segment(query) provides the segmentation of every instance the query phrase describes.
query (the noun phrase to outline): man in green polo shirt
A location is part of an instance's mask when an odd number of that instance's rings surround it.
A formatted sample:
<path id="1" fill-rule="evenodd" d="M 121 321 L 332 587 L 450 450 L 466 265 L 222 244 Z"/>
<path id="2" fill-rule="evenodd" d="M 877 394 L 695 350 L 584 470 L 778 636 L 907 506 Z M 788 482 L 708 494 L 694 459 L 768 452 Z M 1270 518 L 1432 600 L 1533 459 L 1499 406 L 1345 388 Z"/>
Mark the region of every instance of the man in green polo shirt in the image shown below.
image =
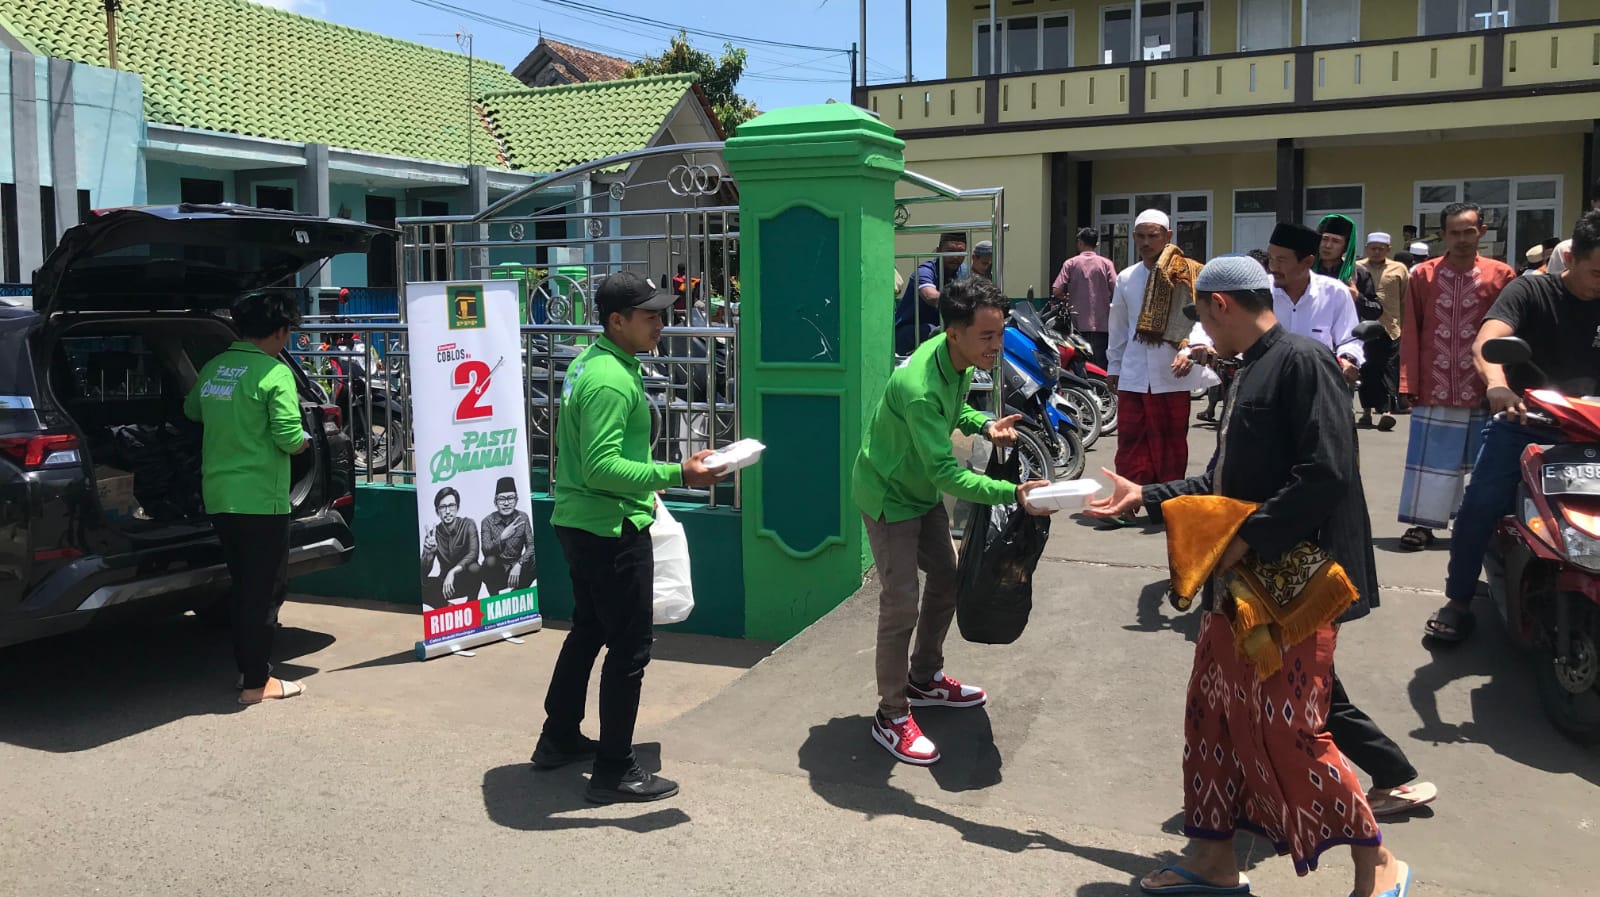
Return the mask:
<path id="1" fill-rule="evenodd" d="M 672 486 L 709 487 L 722 478 L 703 464 L 711 450 L 698 452 L 681 464 L 653 463 L 650 450 L 650 410 L 637 355 L 655 349 L 664 325 L 662 314 L 675 297 L 629 271 L 607 276 L 594 296 L 605 334 L 573 361 L 565 377 L 556 429 L 556 488 L 552 521 L 573 581 L 574 603 L 572 626 L 559 654 L 545 699 L 546 720 L 531 761 L 536 768 L 553 768 L 593 756 L 595 762 L 585 797 L 596 803 L 653 801 L 676 795 L 678 786 L 637 766 L 632 743 L 643 677 L 653 644 L 653 557 L 650 529 L 655 516 L 654 493 Z M 598 743 L 580 734 L 589 677 L 601 647 L 607 648 L 599 689 L 600 738 Z"/>
<path id="2" fill-rule="evenodd" d="M 278 610 L 286 596 L 290 525 L 290 457 L 307 449 L 310 440 L 303 428 L 296 377 L 280 356 L 301 316 L 291 291 L 265 291 L 246 295 L 235 304 L 231 318 L 243 338 L 204 364 L 184 404 L 185 416 L 202 424 L 202 494 L 231 575 L 230 614 L 242 705 L 295 696 L 304 692 L 302 683 L 271 678 L 269 663 Z"/>
<path id="3" fill-rule="evenodd" d="M 931 766 L 941 755 L 911 716 L 910 706 L 978 707 L 986 701 L 985 691 L 943 675 L 943 644 L 954 614 L 957 588 L 957 557 L 951 540 L 950 523 L 941 495 L 946 493 L 982 506 L 1019 502 L 1030 514 L 1050 514 L 1027 505 L 1026 494 L 1046 481 L 1032 481 L 1019 485 L 988 478 L 960 467 L 954 456 L 950 433 L 957 428 L 969 435 L 981 432 L 999 446 L 1015 445 L 1017 414 L 995 422 L 966 404 L 975 364 L 992 369 L 1001 349 L 1009 303 L 990 279 L 970 276 L 945 286 L 938 301 L 946 332 L 923 343 L 891 377 L 867 430 L 853 470 L 853 494 L 862 511 L 881 586 L 876 664 L 880 703 L 872 731 L 874 740 L 902 762 Z M 919 612 L 918 567 L 927 575 Z"/>

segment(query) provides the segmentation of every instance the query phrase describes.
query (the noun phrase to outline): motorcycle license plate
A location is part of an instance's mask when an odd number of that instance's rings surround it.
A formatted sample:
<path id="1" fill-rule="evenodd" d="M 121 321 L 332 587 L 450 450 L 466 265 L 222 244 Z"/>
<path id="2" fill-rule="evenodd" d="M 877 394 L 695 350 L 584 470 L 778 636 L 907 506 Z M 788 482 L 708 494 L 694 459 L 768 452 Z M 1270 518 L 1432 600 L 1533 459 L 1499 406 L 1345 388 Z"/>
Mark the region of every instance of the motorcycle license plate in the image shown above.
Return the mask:
<path id="1" fill-rule="evenodd" d="M 1542 465 L 1542 490 L 1545 495 L 1593 495 L 1600 496 L 1600 463 L 1555 463 Z"/>

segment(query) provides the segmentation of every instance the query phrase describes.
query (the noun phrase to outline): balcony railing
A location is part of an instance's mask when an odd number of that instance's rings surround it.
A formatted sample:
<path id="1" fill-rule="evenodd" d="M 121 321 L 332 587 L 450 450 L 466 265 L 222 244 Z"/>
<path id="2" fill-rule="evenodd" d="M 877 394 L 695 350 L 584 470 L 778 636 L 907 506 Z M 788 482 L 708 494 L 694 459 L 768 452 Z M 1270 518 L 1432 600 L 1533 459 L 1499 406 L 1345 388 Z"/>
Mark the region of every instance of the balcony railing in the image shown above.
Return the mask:
<path id="1" fill-rule="evenodd" d="M 857 101 L 900 131 L 975 129 L 1060 121 L 1066 123 L 1133 123 L 1150 116 L 1259 111 L 1279 106 L 1285 111 L 1304 111 L 1439 94 L 1522 95 L 1532 87 L 1600 82 L 1600 19 L 1560 26 L 1494 30 L 1477 33 L 1201 57 L 1127 65 L 1096 66 L 1044 72 L 876 86 L 857 91 Z"/>

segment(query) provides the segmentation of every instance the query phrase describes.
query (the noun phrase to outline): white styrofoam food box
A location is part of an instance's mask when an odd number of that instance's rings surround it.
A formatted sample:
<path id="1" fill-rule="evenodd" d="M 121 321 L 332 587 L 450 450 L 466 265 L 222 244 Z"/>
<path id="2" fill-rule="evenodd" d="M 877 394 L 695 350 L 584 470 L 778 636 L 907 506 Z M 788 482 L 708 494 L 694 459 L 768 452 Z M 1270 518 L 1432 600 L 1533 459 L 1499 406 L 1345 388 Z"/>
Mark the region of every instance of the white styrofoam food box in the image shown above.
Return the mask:
<path id="1" fill-rule="evenodd" d="M 1101 485 L 1092 478 L 1058 482 L 1036 488 L 1027 494 L 1028 502 L 1037 507 L 1061 510 L 1074 510 L 1085 506 L 1101 489 Z"/>
<path id="2" fill-rule="evenodd" d="M 765 448 L 764 444 L 754 439 L 741 439 L 713 453 L 705 459 L 705 464 L 708 469 L 721 473 L 730 473 L 755 464 L 760 458 Z"/>

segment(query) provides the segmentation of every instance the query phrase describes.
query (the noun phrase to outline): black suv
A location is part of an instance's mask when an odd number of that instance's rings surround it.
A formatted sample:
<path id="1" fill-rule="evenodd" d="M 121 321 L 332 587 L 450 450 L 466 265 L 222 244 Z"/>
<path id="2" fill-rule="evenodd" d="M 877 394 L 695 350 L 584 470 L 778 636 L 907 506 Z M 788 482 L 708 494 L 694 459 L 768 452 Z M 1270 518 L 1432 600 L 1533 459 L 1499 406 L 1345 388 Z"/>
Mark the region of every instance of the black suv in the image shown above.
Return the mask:
<path id="1" fill-rule="evenodd" d="M 365 253 L 373 238 L 393 232 L 360 223 L 236 206 L 185 205 L 104 211 L 66 233 L 34 278 L 34 309 L 0 308 L 0 647 L 131 615 L 206 609 L 223 595 L 229 581 L 220 548 L 200 501 L 200 430 L 181 410 L 200 367 L 238 338 L 227 311 L 238 296 L 253 289 L 294 287 L 296 273 L 340 253 Z M 345 563 L 354 547 L 352 450 L 336 404 L 286 355 L 300 385 L 300 403 L 312 448 L 292 458 L 291 576 Z"/>

